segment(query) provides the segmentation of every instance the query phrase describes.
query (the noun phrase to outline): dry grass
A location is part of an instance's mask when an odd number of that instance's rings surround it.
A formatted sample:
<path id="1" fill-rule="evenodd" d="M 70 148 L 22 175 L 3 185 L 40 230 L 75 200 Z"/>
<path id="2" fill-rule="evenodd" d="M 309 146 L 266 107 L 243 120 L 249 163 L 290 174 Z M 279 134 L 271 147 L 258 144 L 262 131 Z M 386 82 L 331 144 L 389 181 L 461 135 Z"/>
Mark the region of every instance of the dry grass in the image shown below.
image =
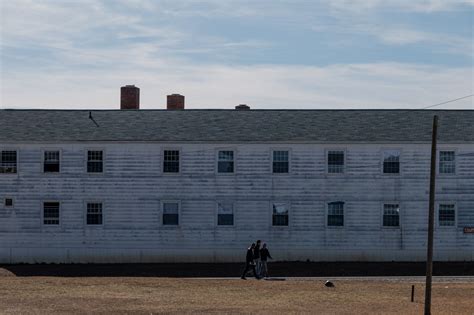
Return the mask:
<path id="1" fill-rule="evenodd" d="M 326 288 L 321 281 L 286 280 L 282 281 L 180 279 L 162 278 L 108 278 L 0 277 L 0 313 L 40 313 L 44 314 L 75 313 L 173 313 L 212 313 L 216 314 L 235 313 L 290 314 L 294 313 L 329 314 L 421 314 L 423 310 L 423 284 L 417 283 L 415 303 L 410 303 L 411 282 L 363 281 L 335 281 L 336 288 Z M 433 314 L 473 314 L 474 282 L 466 283 L 435 283 L 433 293 Z"/>

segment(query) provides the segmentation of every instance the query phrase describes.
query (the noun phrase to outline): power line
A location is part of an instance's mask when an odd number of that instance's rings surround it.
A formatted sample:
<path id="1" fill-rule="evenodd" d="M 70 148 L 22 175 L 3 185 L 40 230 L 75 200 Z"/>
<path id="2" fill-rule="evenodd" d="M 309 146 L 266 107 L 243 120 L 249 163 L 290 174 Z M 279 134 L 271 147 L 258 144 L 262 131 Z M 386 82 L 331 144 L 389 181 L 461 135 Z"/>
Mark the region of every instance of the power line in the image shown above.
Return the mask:
<path id="1" fill-rule="evenodd" d="M 454 99 L 440 103 L 436 104 L 421 108 L 419 109 L 425 109 L 441 105 L 457 101 L 463 99 L 468 98 L 474 96 L 474 94 L 470 94 L 470 95 L 465 96 L 455 99 Z"/>

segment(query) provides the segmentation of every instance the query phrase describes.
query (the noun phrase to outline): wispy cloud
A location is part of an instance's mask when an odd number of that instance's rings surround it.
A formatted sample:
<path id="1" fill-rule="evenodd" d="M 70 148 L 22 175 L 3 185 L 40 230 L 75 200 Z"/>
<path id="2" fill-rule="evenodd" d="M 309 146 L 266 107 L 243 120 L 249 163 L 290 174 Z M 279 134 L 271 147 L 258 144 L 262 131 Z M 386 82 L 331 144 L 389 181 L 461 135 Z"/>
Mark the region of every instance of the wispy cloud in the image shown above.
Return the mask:
<path id="1" fill-rule="evenodd" d="M 129 83 L 138 85 L 142 91 L 142 108 L 163 108 L 166 94 L 176 92 L 185 94 L 187 98 L 188 108 L 231 108 L 239 103 L 248 103 L 254 108 L 418 108 L 463 95 L 471 90 L 471 69 L 465 68 L 457 69 L 390 63 L 334 65 L 325 67 L 269 65 L 251 66 L 193 65 L 170 61 L 164 65 L 149 64 L 149 71 L 144 71 L 131 65 L 126 68 L 108 72 L 97 77 L 97 73 L 88 71 L 77 72 L 70 74 L 43 74 L 40 82 L 34 76 L 21 75 L 19 79 L 6 82 L 4 97 L 4 104 L 32 107 L 77 108 L 118 108 L 119 86 Z M 467 99 L 456 104 L 456 108 L 472 108 L 472 100 Z M 29 94 L 22 93 L 26 88 Z"/>
<path id="2" fill-rule="evenodd" d="M 427 13 L 451 10 L 459 10 L 474 5 L 474 0 L 334 0 L 329 3 L 334 8 L 340 10 L 356 12 L 365 12 L 368 10 L 373 10 L 390 9 L 401 10 L 411 12 L 422 12 Z"/>
<path id="3" fill-rule="evenodd" d="M 425 106 L 472 92 L 472 64 L 453 67 L 428 63 L 422 64 L 393 60 L 341 61 L 329 58 L 325 64 L 302 63 L 298 57 L 314 54 L 332 54 L 327 45 L 345 41 L 347 36 L 368 36 L 389 47 L 426 45 L 430 51 L 440 49 L 457 56 L 472 55 L 472 38 L 449 34 L 436 34 L 405 23 L 388 22 L 381 25 L 370 14 L 392 8 L 427 14 L 444 10 L 456 10 L 470 5 L 471 1 L 338 1 L 332 2 L 282 1 L 265 1 L 256 3 L 249 1 L 169 1 L 135 0 L 99 1 L 91 0 L 59 2 L 55 1 L 18 0 L 1 2 L 1 107 L 96 108 L 118 108 L 118 87 L 125 84 L 135 84 L 141 87 L 143 108 L 162 108 L 166 94 L 176 92 L 186 94 L 189 107 L 230 108 L 239 103 L 248 103 L 255 108 L 411 108 Z M 307 37 L 305 31 L 331 36 L 330 44 L 322 43 L 305 53 L 301 47 L 317 38 Z M 239 25 L 228 32 L 206 28 L 203 23 L 228 20 Z M 258 53 L 268 57 L 252 62 L 241 62 L 242 55 Z M 262 31 L 268 23 L 280 27 L 269 35 Z M 463 108 L 472 108 L 472 99 L 454 104 Z M 270 58 L 273 52 L 284 57 L 278 62 Z M 239 33 L 240 26 L 247 31 Z"/>

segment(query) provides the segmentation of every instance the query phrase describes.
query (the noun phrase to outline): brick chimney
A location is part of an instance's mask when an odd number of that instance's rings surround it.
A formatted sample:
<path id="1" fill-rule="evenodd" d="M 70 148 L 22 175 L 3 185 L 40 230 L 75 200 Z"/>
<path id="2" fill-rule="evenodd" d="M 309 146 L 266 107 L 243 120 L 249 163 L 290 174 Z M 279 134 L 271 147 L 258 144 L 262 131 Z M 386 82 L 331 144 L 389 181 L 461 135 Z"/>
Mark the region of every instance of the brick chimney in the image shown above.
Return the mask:
<path id="1" fill-rule="evenodd" d="M 167 95 L 167 109 L 170 110 L 183 110 L 185 106 L 185 96 L 178 94 L 170 94 L 172 95 Z"/>
<path id="2" fill-rule="evenodd" d="M 128 85 L 121 87 L 121 110 L 127 110 L 131 109 L 138 110 L 139 108 L 139 98 L 140 90 L 139 88 L 134 86 L 135 85 Z"/>
<path id="3" fill-rule="evenodd" d="M 236 108 L 234 109 L 239 110 L 250 110 L 250 107 L 248 105 L 244 104 L 240 104 L 234 107 Z"/>

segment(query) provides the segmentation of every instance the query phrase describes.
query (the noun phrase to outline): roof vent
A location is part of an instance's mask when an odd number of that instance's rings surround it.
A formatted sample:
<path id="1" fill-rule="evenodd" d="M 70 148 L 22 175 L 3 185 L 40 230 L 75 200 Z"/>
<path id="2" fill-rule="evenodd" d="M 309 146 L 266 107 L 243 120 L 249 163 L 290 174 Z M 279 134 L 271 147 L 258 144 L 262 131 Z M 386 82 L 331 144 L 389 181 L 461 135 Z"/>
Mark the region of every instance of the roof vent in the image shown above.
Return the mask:
<path id="1" fill-rule="evenodd" d="M 236 108 L 234 109 L 239 110 L 250 110 L 250 107 L 248 105 L 244 104 L 240 104 L 234 107 Z"/>
<path id="2" fill-rule="evenodd" d="M 170 110 L 183 110 L 185 106 L 185 98 L 183 95 L 177 94 L 170 94 L 172 95 L 167 95 L 167 109 Z"/>

